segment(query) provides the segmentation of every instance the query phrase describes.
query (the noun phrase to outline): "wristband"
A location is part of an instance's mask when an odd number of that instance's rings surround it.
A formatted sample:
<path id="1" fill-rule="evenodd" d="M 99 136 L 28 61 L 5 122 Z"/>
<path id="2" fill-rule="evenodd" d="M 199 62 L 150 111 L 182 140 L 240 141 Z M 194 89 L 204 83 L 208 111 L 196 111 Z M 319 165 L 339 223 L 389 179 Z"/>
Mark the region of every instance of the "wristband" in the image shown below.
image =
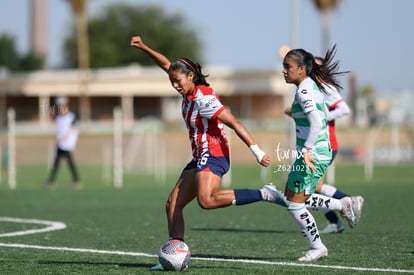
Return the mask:
<path id="1" fill-rule="evenodd" d="M 265 154 L 265 152 L 261 150 L 257 144 L 253 144 L 255 145 L 250 145 L 249 147 L 252 152 L 255 156 L 258 162 L 260 163 L 263 158 Z"/>

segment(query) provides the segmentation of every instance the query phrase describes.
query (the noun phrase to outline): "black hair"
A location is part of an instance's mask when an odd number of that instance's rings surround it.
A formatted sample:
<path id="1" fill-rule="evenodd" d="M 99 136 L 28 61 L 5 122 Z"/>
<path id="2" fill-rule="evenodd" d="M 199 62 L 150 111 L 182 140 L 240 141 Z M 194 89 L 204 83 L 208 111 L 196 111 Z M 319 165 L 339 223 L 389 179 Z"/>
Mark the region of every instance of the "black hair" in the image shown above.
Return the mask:
<path id="1" fill-rule="evenodd" d="M 210 84 L 205 79 L 209 76 L 203 74 L 202 71 L 201 65 L 198 63 L 186 58 L 178 58 L 171 63 L 169 68 L 168 71 L 169 72 L 176 70 L 180 70 L 186 74 L 188 74 L 191 70 L 194 74 L 193 83 L 196 85 L 201 85 L 210 86 Z"/>
<path id="2" fill-rule="evenodd" d="M 308 52 L 303 49 L 294 49 L 288 52 L 286 56 L 292 56 L 297 62 L 299 66 L 305 66 L 306 74 L 315 81 L 319 88 L 324 91 L 322 83 L 327 83 L 333 86 L 339 90 L 343 88 L 339 83 L 336 76 L 344 74 L 350 71 L 338 71 L 339 67 L 339 61 L 333 61 L 336 51 L 336 44 L 331 49 L 327 51 L 324 58 L 316 57 L 322 61 L 320 65 L 315 62 L 315 58 L 312 54 Z"/>

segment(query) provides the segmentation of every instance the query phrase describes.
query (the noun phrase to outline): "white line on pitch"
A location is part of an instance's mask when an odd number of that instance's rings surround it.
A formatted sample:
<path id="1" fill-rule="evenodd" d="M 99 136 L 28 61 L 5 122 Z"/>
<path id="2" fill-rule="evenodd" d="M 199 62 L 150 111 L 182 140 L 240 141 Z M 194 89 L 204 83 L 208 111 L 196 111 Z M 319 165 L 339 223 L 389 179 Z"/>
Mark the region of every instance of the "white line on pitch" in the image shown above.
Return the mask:
<path id="1" fill-rule="evenodd" d="M 58 230 L 65 229 L 66 227 L 65 223 L 60 222 L 43 220 L 33 219 L 11 218 L 13 217 L 0 217 L 0 222 L 9 222 L 22 223 L 39 224 L 46 225 L 46 227 L 37 229 L 33 229 L 27 230 L 4 233 L 0 234 L 0 237 L 9 237 L 25 235 L 30 234 L 41 233 Z"/>
<path id="2" fill-rule="evenodd" d="M 276 262 L 260 260 L 242 259 L 207 258 L 197 257 L 191 257 L 192 260 L 208 261 L 229 262 L 234 262 L 247 263 L 258 264 L 277 265 L 286 266 L 305 267 L 309 267 L 329 269 L 354 270 L 361 271 L 384 272 L 409 273 L 414 273 L 414 270 L 397 269 L 356 267 L 327 265 L 308 264 L 288 262 Z M 56 247 L 33 245 L 22 244 L 4 243 L 0 243 L 0 247 L 23 248 L 46 250 L 51 250 L 66 251 L 88 253 L 108 254 L 115 255 L 133 256 L 150 257 L 154 258 L 159 256 L 153 254 L 135 252 L 113 251 L 104 250 L 88 249 L 77 248 L 61 247 Z"/>
<path id="3" fill-rule="evenodd" d="M 133 256 L 154 257 L 158 257 L 157 255 L 137 252 L 133 252 L 113 251 L 102 250 L 90 249 L 75 248 L 63 247 L 54 247 L 46 246 L 32 245 L 22 244 L 4 243 L 0 243 L 0 247 L 26 248 L 45 250 L 50 250 L 67 251 L 76 252 L 105 254 Z"/>

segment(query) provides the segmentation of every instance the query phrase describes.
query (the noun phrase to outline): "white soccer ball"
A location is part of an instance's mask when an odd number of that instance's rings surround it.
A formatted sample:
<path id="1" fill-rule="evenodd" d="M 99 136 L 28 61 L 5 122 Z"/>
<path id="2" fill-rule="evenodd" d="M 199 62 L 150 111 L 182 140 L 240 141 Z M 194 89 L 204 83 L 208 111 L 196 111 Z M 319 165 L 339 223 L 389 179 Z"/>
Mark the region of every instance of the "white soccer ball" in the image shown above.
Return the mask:
<path id="1" fill-rule="evenodd" d="M 163 268 L 167 270 L 174 271 L 179 271 L 183 270 L 187 268 L 190 260 L 191 254 L 189 248 L 185 242 L 176 239 L 172 239 L 163 244 L 160 249 L 159 254 L 159 261 Z"/>

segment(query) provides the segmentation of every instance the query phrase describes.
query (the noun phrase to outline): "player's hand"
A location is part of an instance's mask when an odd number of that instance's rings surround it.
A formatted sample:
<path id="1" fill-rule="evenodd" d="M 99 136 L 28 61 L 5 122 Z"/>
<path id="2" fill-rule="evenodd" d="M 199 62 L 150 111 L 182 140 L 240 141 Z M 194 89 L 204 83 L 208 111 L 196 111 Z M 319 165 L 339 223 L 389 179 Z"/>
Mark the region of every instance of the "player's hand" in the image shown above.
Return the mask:
<path id="1" fill-rule="evenodd" d="M 316 163 L 316 161 L 314 160 L 309 152 L 305 152 L 307 153 L 302 153 L 303 155 L 304 161 L 307 167 L 308 167 L 314 172 L 316 169 L 313 164 L 314 163 Z"/>
<path id="2" fill-rule="evenodd" d="M 141 48 L 145 45 L 142 40 L 140 36 L 133 36 L 130 41 L 130 45 L 137 48 Z"/>
<path id="3" fill-rule="evenodd" d="M 287 107 L 284 112 L 286 115 L 291 116 L 292 112 L 292 111 L 291 107 Z"/>
<path id="4" fill-rule="evenodd" d="M 267 167 L 270 165 L 271 159 L 270 161 L 270 156 L 266 154 L 265 154 L 260 162 L 261 165 L 265 167 Z"/>

